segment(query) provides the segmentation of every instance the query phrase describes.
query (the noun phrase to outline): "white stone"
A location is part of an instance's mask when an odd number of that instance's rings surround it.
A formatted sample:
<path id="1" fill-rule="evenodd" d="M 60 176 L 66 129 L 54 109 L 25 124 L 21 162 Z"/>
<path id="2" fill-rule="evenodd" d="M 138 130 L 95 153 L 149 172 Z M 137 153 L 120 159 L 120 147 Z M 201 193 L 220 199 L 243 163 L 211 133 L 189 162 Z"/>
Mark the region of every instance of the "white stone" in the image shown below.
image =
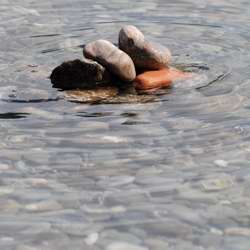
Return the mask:
<path id="1" fill-rule="evenodd" d="M 5 187 L 0 187 L 0 196 L 3 195 L 10 194 L 15 190 L 11 187 L 7 187 L 3 186 Z"/>
<path id="2" fill-rule="evenodd" d="M 210 232 L 217 235 L 223 235 L 223 232 L 220 230 L 216 228 L 210 228 Z"/>
<path id="3" fill-rule="evenodd" d="M 148 250 L 148 248 L 146 247 L 141 246 L 132 244 L 125 242 L 114 242 L 110 244 L 106 247 L 106 250 Z"/>
<path id="4" fill-rule="evenodd" d="M 126 208 L 122 206 L 116 206 L 108 208 L 102 207 L 97 207 L 83 206 L 83 210 L 88 213 L 95 214 L 112 213 L 122 213 L 126 212 Z"/>
<path id="5" fill-rule="evenodd" d="M 102 139 L 108 141 L 115 143 L 120 143 L 128 141 L 124 138 L 115 136 L 103 136 Z"/>
<path id="6" fill-rule="evenodd" d="M 227 167 L 228 166 L 228 162 L 224 160 L 218 159 L 219 160 L 215 160 L 214 163 L 216 166 L 221 167 Z"/>
<path id="7" fill-rule="evenodd" d="M 92 233 L 88 235 L 85 239 L 86 240 L 84 240 L 87 245 L 92 245 L 96 243 L 99 237 L 98 233 L 96 232 L 94 233 Z"/>

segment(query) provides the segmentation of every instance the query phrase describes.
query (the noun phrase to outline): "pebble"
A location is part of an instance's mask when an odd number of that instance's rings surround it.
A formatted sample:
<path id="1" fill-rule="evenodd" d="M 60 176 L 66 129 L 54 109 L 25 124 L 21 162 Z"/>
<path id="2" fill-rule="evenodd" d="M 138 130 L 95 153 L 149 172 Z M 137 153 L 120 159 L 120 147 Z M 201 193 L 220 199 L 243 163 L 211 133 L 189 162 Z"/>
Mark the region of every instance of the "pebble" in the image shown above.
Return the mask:
<path id="1" fill-rule="evenodd" d="M 0 164 L 0 171 L 3 171 L 8 170 L 12 167 L 10 165 L 6 164 Z"/>
<path id="2" fill-rule="evenodd" d="M 216 228 L 210 228 L 210 232 L 213 234 L 218 235 L 223 235 L 223 231 L 220 230 Z"/>
<path id="3" fill-rule="evenodd" d="M 36 187 L 47 187 L 48 185 L 48 180 L 47 180 L 43 178 L 30 178 L 26 180 L 28 181 L 27 182 L 31 184 L 31 186 Z"/>
<path id="4" fill-rule="evenodd" d="M 105 135 L 101 138 L 105 141 L 115 143 L 126 143 L 128 140 L 124 137 L 113 136 L 107 135 Z"/>
<path id="5" fill-rule="evenodd" d="M 50 77 L 52 83 L 54 87 L 64 89 L 74 89 L 78 88 L 79 89 L 91 87 L 101 83 L 106 83 L 110 81 L 110 75 L 108 71 L 104 67 L 98 63 L 92 60 L 83 58 L 83 60 L 76 59 L 76 60 L 64 62 L 53 70 Z"/>
<path id="6" fill-rule="evenodd" d="M 14 189 L 11 187 L 5 186 L 7 187 L 3 186 L 0 186 L 0 196 L 5 195 L 7 195 L 13 193 Z"/>
<path id="7" fill-rule="evenodd" d="M 235 235 L 242 236 L 250 237 L 250 230 L 249 228 L 233 227 L 231 228 L 229 228 L 225 229 L 224 233 L 227 235 L 233 235 L 231 236 Z"/>
<path id="8" fill-rule="evenodd" d="M 37 212 L 52 211 L 59 210 L 63 209 L 62 205 L 55 201 L 40 201 L 42 202 L 32 203 L 25 206 L 25 209 L 30 212 Z"/>
<path id="9" fill-rule="evenodd" d="M 137 68 L 141 68 L 151 70 L 164 68 L 168 66 L 170 62 L 171 58 L 171 54 L 169 50 L 165 47 L 157 43 L 150 42 L 145 39 L 143 34 L 134 26 L 130 25 L 124 27 L 120 30 L 119 37 L 119 48 L 128 54 L 132 59 L 136 67 Z"/>
<path id="10" fill-rule="evenodd" d="M 55 229 L 63 232 L 69 235 L 78 236 L 86 236 L 87 233 L 88 235 L 88 230 L 91 230 L 91 225 L 84 221 L 85 222 L 80 221 L 79 223 L 63 222 L 62 221 L 55 223 L 54 226 Z"/>
<path id="11" fill-rule="evenodd" d="M 111 72 L 123 80 L 128 82 L 133 81 L 136 75 L 135 68 L 134 64 L 130 56 L 125 53 L 110 42 L 106 40 L 99 40 L 89 43 L 84 47 L 83 52 L 84 56 L 88 58 L 92 59 L 98 62 L 105 67 Z"/>
<path id="12" fill-rule="evenodd" d="M 96 231 L 95 233 L 92 233 L 88 235 L 85 239 L 86 240 L 84 240 L 87 245 L 92 245 L 96 243 L 99 237 L 99 235 Z"/>
<path id="13" fill-rule="evenodd" d="M 168 242 L 163 240 L 159 238 L 146 238 L 146 240 L 144 242 L 146 245 L 150 247 L 150 249 L 162 250 L 166 250 L 170 247 Z"/>
<path id="14" fill-rule="evenodd" d="M 217 179 L 203 180 L 201 184 L 204 190 L 205 191 L 210 192 L 215 191 L 219 191 L 233 186 L 234 183 L 232 179 L 230 178 L 226 178 L 224 179 Z"/>
<path id="15" fill-rule="evenodd" d="M 119 213 L 117 214 L 121 213 L 125 213 L 126 212 L 126 208 L 122 206 L 117 206 L 106 208 L 107 207 L 102 207 L 86 206 L 86 205 L 82 207 L 83 211 L 90 214 L 98 214 L 109 213 L 114 214 Z"/>
<path id="16" fill-rule="evenodd" d="M 3 212 L 14 213 L 19 209 L 21 205 L 15 201 L 13 200 L 8 199 L 6 200 L 5 198 L 4 202 L 0 200 L 0 212 L 3 213 Z"/>
<path id="17" fill-rule="evenodd" d="M 219 160 L 215 160 L 214 163 L 216 166 L 221 167 L 227 167 L 228 166 L 228 162 L 227 161 L 218 159 Z"/>
<path id="18" fill-rule="evenodd" d="M 141 246 L 132 244 L 125 242 L 114 242 L 110 244 L 106 247 L 106 250 L 148 250 L 148 248 L 146 247 Z"/>
<path id="19" fill-rule="evenodd" d="M 145 230 L 149 233 L 147 234 L 151 234 L 159 236 L 171 237 L 176 238 L 176 237 L 181 238 L 185 238 L 192 234 L 192 228 L 187 225 L 188 224 L 181 223 L 181 222 L 169 219 L 162 219 L 161 221 L 148 223 L 144 223 L 143 226 L 144 230 Z"/>
<path id="20" fill-rule="evenodd" d="M 172 82 L 176 80 L 185 78 L 190 77 L 190 73 L 185 73 L 176 69 L 172 68 L 167 68 L 158 70 L 151 71 L 147 71 L 141 74 L 137 75 L 137 76 L 134 81 L 134 85 L 136 89 L 143 90 L 153 89 L 157 89 L 171 86 Z"/>

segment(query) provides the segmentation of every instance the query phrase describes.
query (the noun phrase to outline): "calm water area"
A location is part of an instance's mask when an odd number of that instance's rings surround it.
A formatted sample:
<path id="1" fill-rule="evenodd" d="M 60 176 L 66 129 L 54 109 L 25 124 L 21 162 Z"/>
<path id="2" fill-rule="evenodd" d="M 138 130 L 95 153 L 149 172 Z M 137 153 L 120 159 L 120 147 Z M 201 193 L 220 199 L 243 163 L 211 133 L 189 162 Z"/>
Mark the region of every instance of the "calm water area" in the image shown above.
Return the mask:
<path id="1" fill-rule="evenodd" d="M 221 250 L 249 250 L 250 246 L 250 63 L 250 2 L 245 0 L 144 0 L 140 1 L 88 0 L 0 0 L 0 250 Z M 119 29 L 126 24 L 136 25 L 148 38 L 169 47 L 173 55 L 173 63 L 192 68 L 200 77 L 184 82 L 177 82 L 173 88 L 160 95 L 158 100 L 146 103 L 125 103 L 92 105 L 72 102 L 65 99 L 60 91 L 53 89 L 48 78 L 53 68 L 65 61 L 82 57 L 82 45 L 99 38 L 103 38 L 117 43 Z"/>

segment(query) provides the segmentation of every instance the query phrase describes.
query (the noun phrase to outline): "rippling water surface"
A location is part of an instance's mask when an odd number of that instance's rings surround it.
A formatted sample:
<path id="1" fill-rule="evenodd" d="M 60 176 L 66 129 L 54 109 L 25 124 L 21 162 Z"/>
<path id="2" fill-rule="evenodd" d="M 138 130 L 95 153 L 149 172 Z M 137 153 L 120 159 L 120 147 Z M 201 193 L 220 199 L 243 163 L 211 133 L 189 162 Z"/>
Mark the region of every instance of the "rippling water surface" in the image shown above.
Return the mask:
<path id="1" fill-rule="evenodd" d="M 196 0 L 114 1 L 46 0 L 42 1 L 22 0 L 1 0 L 0 11 L 0 173 L 0 250 L 66 250 L 70 249 L 117 250 L 199 250 L 208 249 L 233 250 L 240 249 L 249 250 L 250 240 L 250 99 L 250 53 L 250 3 L 243 0 Z M 118 30 L 125 24 L 133 24 L 139 27 L 148 37 L 169 47 L 174 55 L 174 63 L 194 66 L 202 77 L 183 83 L 177 83 L 171 91 L 159 96 L 160 101 L 141 104 L 106 104 L 94 105 L 74 103 L 64 99 L 56 89 L 52 89 L 48 77 L 52 69 L 64 60 L 81 58 L 81 45 L 98 38 L 104 38 L 117 43 Z"/>

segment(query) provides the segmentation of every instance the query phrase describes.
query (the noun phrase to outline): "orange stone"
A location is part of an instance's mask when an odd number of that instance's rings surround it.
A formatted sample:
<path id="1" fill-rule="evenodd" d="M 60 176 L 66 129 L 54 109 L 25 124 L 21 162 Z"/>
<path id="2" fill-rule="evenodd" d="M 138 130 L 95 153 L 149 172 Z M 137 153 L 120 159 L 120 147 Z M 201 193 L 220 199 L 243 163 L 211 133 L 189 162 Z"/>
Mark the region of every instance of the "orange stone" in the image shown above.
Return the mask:
<path id="1" fill-rule="evenodd" d="M 191 73 L 183 72 L 177 69 L 173 68 L 165 68 L 163 69 L 151 71 L 146 71 L 138 75 L 137 76 L 134 81 L 134 85 L 136 89 L 141 90 L 146 90 L 163 88 L 171 86 L 172 83 L 176 80 L 185 79 L 190 78 L 192 74 Z"/>

